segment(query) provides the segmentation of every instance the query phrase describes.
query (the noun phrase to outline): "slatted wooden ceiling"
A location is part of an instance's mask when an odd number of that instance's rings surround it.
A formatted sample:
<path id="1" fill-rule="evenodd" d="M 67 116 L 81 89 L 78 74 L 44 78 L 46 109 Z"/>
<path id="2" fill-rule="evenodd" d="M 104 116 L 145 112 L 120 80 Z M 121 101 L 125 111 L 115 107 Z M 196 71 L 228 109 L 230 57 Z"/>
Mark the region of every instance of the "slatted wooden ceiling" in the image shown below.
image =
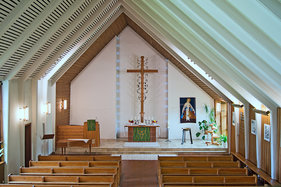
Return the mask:
<path id="1" fill-rule="evenodd" d="M 25 80 L 29 78 L 34 78 L 39 79 L 47 74 L 60 62 L 75 49 L 78 53 L 80 48 L 86 45 L 88 40 L 95 36 L 111 18 L 115 14 L 120 10 L 120 6 L 119 0 L 78 0 L 80 1 L 71 0 L 1 0 L 0 6 L 0 79 L 22 78 Z"/>

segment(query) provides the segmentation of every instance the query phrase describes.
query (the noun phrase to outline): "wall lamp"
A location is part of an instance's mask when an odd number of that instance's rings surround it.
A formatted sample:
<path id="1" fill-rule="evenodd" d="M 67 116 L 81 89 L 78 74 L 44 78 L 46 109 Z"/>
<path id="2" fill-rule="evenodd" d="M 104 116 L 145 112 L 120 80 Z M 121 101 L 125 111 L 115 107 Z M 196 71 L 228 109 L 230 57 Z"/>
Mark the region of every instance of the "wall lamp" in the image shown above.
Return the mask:
<path id="1" fill-rule="evenodd" d="M 62 111 L 62 109 L 66 110 L 67 108 L 67 100 L 65 99 L 63 99 L 60 104 L 60 108 Z"/>
<path id="2" fill-rule="evenodd" d="M 43 113 L 46 114 L 50 114 L 51 112 L 51 104 L 52 103 L 48 102 L 43 106 Z"/>
<path id="3" fill-rule="evenodd" d="M 257 113 L 268 116 L 270 113 L 270 111 L 259 110 L 255 108 L 251 109 L 256 113 Z"/>
<path id="4" fill-rule="evenodd" d="M 241 108 L 245 105 L 242 104 L 232 104 L 233 107 Z"/>
<path id="5" fill-rule="evenodd" d="M 29 119 L 29 108 L 30 107 L 26 106 L 22 108 L 19 108 L 19 119 L 24 121 L 28 121 Z"/>

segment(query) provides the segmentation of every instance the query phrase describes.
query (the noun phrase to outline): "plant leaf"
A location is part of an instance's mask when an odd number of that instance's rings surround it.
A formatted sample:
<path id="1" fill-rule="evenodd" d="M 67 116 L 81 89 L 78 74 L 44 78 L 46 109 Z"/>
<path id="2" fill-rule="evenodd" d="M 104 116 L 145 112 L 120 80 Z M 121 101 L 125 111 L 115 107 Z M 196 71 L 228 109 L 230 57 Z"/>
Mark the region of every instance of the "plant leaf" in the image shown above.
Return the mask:
<path id="1" fill-rule="evenodd" d="M 196 135 L 196 137 L 199 137 L 201 133 L 199 132 L 197 132 Z"/>

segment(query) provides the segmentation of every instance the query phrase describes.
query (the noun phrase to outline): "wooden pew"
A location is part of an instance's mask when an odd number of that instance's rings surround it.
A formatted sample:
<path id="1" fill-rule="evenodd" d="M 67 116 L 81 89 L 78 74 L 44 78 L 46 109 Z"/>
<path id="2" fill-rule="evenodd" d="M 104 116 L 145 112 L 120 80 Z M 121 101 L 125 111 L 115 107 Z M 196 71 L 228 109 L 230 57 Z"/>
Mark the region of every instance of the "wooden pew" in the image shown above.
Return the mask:
<path id="1" fill-rule="evenodd" d="M 65 167 L 79 168 L 80 167 L 84 168 L 91 167 L 108 167 L 112 168 L 113 167 L 117 168 L 117 174 L 118 184 L 119 184 L 121 172 L 121 167 L 120 165 L 121 161 L 30 161 L 29 163 L 29 167 L 32 168 L 39 168 L 37 167 L 44 168 Z"/>
<path id="2" fill-rule="evenodd" d="M 121 161 L 121 156 L 102 155 L 94 155 L 96 156 L 90 155 L 92 156 L 84 155 L 79 156 L 77 155 L 53 155 L 45 156 L 39 155 L 38 157 L 38 161 Z"/>
<path id="3" fill-rule="evenodd" d="M 114 167 L 111 168 L 107 167 L 101 167 L 75 168 L 70 167 L 56 168 L 46 168 L 28 167 L 21 167 L 20 170 L 20 175 L 40 175 L 38 176 L 47 175 L 110 175 L 117 174 L 118 170 L 118 168 Z"/>
<path id="4" fill-rule="evenodd" d="M 30 161 L 29 163 L 29 167 L 70 167 L 68 166 L 75 167 L 113 167 L 120 167 L 120 161 Z"/>
<path id="5" fill-rule="evenodd" d="M 209 156 L 204 156 L 200 155 L 198 156 L 158 156 L 158 160 L 161 161 L 200 161 L 204 162 L 213 161 L 233 161 L 233 156 L 231 155 L 225 155 L 215 156 L 217 155 Z"/>
<path id="6" fill-rule="evenodd" d="M 159 167 L 179 167 L 184 168 L 182 167 L 189 168 L 232 168 L 237 167 L 235 168 L 240 168 L 240 162 L 238 161 L 235 162 L 231 161 L 211 161 L 207 162 L 195 161 L 159 161 Z"/>
<path id="7" fill-rule="evenodd" d="M 7 187 L 81 187 L 81 185 L 46 185 L 30 184 L 26 184 L 28 185 L 24 184 L 0 184 L 0 186 Z M 109 187 L 109 185 L 107 184 L 93 184 L 89 185 L 83 185 L 83 187 Z"/>
<path id="8" fill-rule="evenodd" d="M 227 176 L 248 176 L 248 172 L 247 168 L 160 168 L 160 174 L 165 175 L 210 175 Z"/>
<path id="9" fill-rule="evenodd" d="M 172 175 L 162 175 L 162 179 L 161 184 L 162 187 L 166 187 L 166 185 L 172 186 L 175 185 L 256 185 L 257 183 L 257 178 L 254 174 L 254 176 L 192 176 Z"/>
<path id="10" fill-rule="evenodd" d="M 100 184 L 104 185 L 105 184 L 111 187 L 117 187 L 117 183 L 114 179 L 115 175 L 92 176 L 29 176 L 13 175 L 9 175 L 8 178 L 8 183 L 11 184 L 38 184 L 65 185 L 71 184 L 78 185 L 92 185 Z"/>

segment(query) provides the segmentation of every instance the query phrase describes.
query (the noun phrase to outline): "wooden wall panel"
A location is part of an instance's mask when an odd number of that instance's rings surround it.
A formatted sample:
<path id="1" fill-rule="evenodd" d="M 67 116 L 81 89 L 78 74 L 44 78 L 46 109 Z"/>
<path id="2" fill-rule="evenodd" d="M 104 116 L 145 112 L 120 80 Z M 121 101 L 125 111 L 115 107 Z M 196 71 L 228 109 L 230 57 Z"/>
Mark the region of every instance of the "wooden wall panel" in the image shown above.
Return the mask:
<path id="1" fill-rule="evenodd" d="M 244 108 L 239 108 L 239 133 L 238 150 L 241 155 L 245 157 L 245 135 L 244 120 Z"/>
<path id="2" fill-rule="evenodd" d="M 252 134 L 251 131 L 251 120 L 255 120 L 255 113 L 252 109 L 254 108 L 251 104 L 249 108 L 250 109 L 249 112 L 249 161 L 250 161 L 256 165 L 257 165 L 256 148 L 256 135 Z"/>
<path id="3" fill-rule="evenodd" d="M 69 82 L 59 81 L 56 84 L 56 126 L 61 125 L 67 125 L 69 124 L 70 116 L 70 84 Z M 68 106 L 66 110 L 60 108 L 60 106 L 62 99 L 66 99 L 68 103 L 67 104 Z"/>
<path id="4" fill-rule="evenodd" d="M 236 142 L 235 144 L 236 140 L 235 131 L 235 126 L 232 124 L 233 120 L 233 114 L 234 108 L 232 105 L 231 110 L 231 130 L 230 128 L 231 132 L 231 137 L 229 138 L 231 143 L 230 147 L 230 151 L 234 153 L 236 152 Z"/>
<path id="5" fill-rule="evenodd" d="M 266 124 L 270 125 L 270 116 L 261 115 L 261 169 L 267 173 L 267 174 L 271 175 L 271 151 L 270 142 L 264 140 L 264 124 Z M 266 108 L 264 107 L 262 107 L 262 110 L 266 110 Z"/>

